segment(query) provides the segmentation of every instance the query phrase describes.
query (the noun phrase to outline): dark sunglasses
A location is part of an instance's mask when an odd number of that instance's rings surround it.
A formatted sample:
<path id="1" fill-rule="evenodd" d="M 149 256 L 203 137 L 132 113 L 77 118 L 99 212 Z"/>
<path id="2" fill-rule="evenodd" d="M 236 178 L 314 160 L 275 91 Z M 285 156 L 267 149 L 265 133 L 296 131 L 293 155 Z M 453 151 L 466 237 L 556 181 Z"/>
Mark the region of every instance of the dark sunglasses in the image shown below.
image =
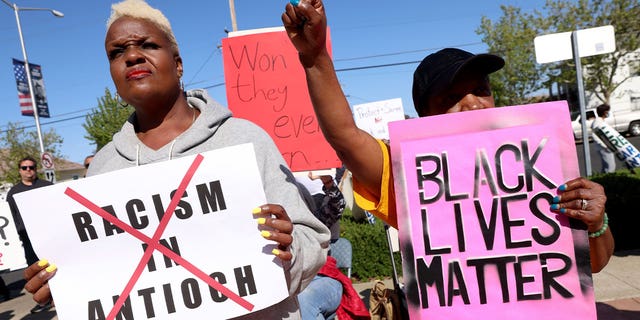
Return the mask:
<path id="1" fill-rule="evenodd" d="M 34 166 L 21 166 L 20 169 L 26 171 L 27 169 L 31 170 L 35 170 L 37 168 Z"/>

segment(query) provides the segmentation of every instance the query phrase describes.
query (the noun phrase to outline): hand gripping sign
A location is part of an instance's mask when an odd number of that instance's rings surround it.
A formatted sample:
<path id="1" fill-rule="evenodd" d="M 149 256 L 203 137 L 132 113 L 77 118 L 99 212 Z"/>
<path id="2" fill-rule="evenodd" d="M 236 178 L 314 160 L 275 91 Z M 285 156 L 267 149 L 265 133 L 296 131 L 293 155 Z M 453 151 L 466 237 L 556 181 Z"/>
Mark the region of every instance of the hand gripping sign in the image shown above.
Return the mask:
<path id="1" fill-rule="evenodd" d="M 595 302 L 588 257 L 588 238 L 585 230 L 578 227 L 565 216 L 551 212 L 550 205 L 558 187 L 566 181 L 579 176 L 576 154 L 566 102 L 558 102 L 472 111 L 390 123 L 391 152 L 398 213 L 400 246 L 403 260 L 403 275 L 411 319 L 569 319 L 596 319 Z"/>
<path id="2" fill-rule="evenodd" d="M 113 319 L 117 316 L 129 319 L 166 318 L 198 319 L 235 317 L 265 308 L 281 301 L 289 295 L 280 261 L 270 253 L 274 244 L 262 238 L 251 210 L 266 202 L 252 144 L 245 144 L 169 161 L 120 170 L 88 178 L 37 189 L 15 195 L 37 255 L 58 265 L 58 271 L 50 282 L 59 319 Z"/>

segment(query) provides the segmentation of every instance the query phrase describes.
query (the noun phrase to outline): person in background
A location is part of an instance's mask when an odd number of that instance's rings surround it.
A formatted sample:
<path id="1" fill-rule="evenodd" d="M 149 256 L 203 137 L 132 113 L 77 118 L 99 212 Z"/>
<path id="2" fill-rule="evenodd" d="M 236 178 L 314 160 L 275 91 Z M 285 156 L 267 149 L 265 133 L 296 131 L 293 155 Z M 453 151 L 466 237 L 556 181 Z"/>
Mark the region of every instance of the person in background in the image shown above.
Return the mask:
<path id="1" fill-rule="evenodd" d="M 610 106 L 606 104 L 600 104 L 596 109 L 597 117 L 588 119 L 587 120 L 593 119 L 593 122 L 591 124 L 592 133 L 591 135 L 595 143 L 596 149 L 601 160 L 601 173 L 610 173 L 615 172 L 616 165 L 615 156 L 614 152 L 610 150 L 604 142 L 595 134 L 595 129 L 602 124 L 605 123 L 605 119 L 609 116 L 610 110 Z"/>
<path id="2" fill-rule="evenodd" d="M 319 181 L 321 184 L 322 196 L 319 202 L 314 195 L 314 198 L 317 210 L 313 211 L 315 216 L 330 229 L 332 242 L 338 239 L 340 235 L 340 226 L 339 221 L 346 205 L 346 202 L 342 193 L 338 187 L 337 183 L 331 175 L 316 175 L 311 172 L 308 173 L 308 178 L 313 181 Z"/>
<path id="3" fill-rule="evenodd" d="M 303 320 L 316 320 L 333 319 L 336 315 L 340 320 L 357 319 L 369 319 L 369 312 L 352 285 L 351 280 L 344 275 L 337 266 L 336 259 L 329 255 L 325 264 L 307 287 L 297 295 Z M 331 230 L 331 242 L 336 241 L 340 236 L 339 220 L 346 206 L 346 202 L 342 193 L 331 175 L 314 175 L 311 171 L 307 174 L 308 180 L 321 182 L 323 191 L 322 198 L 314 197 L 318 194 L 313 194 L 302 188 L 306 188 L 304 183 L 307 179 L 301 178 L 297 179 L 301 188 L 301 193 L 314 198 L 307 201 L 311 210 L 320 221 Z"/>
<path id="4" fill-rule="evenodd" d="M 312 199 L 313 205 L 308 207 L 312 208 L 317 209 L 322 207 L 322 204 L 325 199 L 325 194 L 323 190 L 323 181 L 317 178 L 312 178 L 313 174 L 312 172 L 308 172 L 306 175 L 301 172 L 295 174 L 296 182 L 298 185 L 302 185 L 308 192 Z"/>
<path id="5" fill-rule="evenodd" d="M 89 168 L 90 164 L 92 161 L 94 157 L 93 153 L 92 155 L 87 156 L 84 160 L 85 174 L 84 176 L 86 177 L 86 174 Z"/>
<path id="6" fill-rule="evenodd" d="M 355 198 L 359 206 L 380 218 L 390 225 L 397 228 L 397 220 L 389 146 L 356 126 L 347 100 L 341 88 L 330 56 L 326 48 L 327 17 L 323 0 L 301 0 L 297 6 L 288 3 L 281 18 L 291 41 L 299 53 L 299 60 L 305 71 L 310 97 L 323 134 L 347 168 L 352 172 Z M 447 48 L 426 56 L 415 70 L 412 91 L 414 106 L 420 117 L 449 113 L 462 112 L 495 107 L 488 76 L 503 67 L 505 61 L 500 57 L 490 54 L 475 55 L 460 49 Z M 613 253 L 614 245 L 613 237 L 607 223 L 605 212 L 606 195 L 602 186 L 583 177 L 579 177 L 566 182 L 558 188 L 559 195 L 555 197 L 550 210 L 584 222 L 588 228 L 592 272 L 598 272 L 605 266 Z"/>
<path id="7" fill-rule="evenodd" d="M 2 302 L 7 301 L 11 299 L 11 292 L 1 275 L 0 276 L 0 302 Z"/>
<path id="8" fill-rule="evenodd" d="M 16 204 L 14 197 L 14 195 L 23 192 L 46 186 L 52 185 L 52 183 L 46 180 L 39 179 L 37 175 L 37 161 L 32 156 L 26 156 L 19 161 L 18 169 L 21 179 L 21 181 L 12 187 L 7 194 L 7 199 L 11 212 L 19 237 L 22 242 L 25 254 L 26 262 L 30 265 L 38 261 L 38 258 L 33 248 L 22 219 L 19 209 Z M 48 310 L 51 308 L 51 304 L 46 303 L 41 305 L 39 304 L 31 309 L 31 313 L 36 313 Z"/>
<path id="9" fill-rule="evenodd" d="M 301 319 L 296 295 L 307 286 L 325 262 L 330 232 L 307 208 L 294 183 L 294 178 L 272 139 L 267 133 L 251 122 L 232 117 L 230 111 L 216 102 L 202 89 L 184 91 L 182 87 L 183 63 L 171 25 L 163 13 L 141 0 L 125 0 L 112 6 L 112 12 L 107 24 L 105 48 L 111 75 L 119 96 L 135 110 L 119 132 L 115 134 L 112 141 L 97 152 L 86 175 L 92 176 L 120 169 L 139 166 L 246 143 L 252 143 L 262 182 L 268 203 L 255 208 L 253 214 L 261 214 L 256 223 L 263 228 L 262 236 L 278 245 L 270 254 L 282 261 L 290 296 L 273 306 L 239 317 L 243 319 Z M 46 261 L 42 261 L 25 269 L 26 289 L 37 303 L 46 303 L 52 299 L 47 281 L 55 274 L 56 266 Z M 214 254 L 210 259 L 218 259 Z"/>

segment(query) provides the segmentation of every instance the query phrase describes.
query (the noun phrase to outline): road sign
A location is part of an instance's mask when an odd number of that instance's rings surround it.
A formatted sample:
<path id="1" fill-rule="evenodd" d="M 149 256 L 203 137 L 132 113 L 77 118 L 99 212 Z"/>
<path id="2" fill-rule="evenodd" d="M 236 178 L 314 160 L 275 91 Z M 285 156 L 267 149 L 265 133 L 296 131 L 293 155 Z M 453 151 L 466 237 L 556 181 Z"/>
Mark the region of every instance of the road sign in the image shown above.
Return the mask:
<path id="1" fill-rule="evenodd" d="M 581 123 L 583 135 L 583 141 L 588 141 L 586 122 L 585 100 L 583 79 L 582 72 L 581 57 L 586 57 L 614 52 L 616 47 L 615 40 L 615 33 L 612 25 L 599 27 L 546 35 L 535 37 L 534 42 L 537 63 L 546 63 L 559 61 L 573 58 L 575 65 L 578 90 L 578 94 L 581 117 Z M 583 143 L 583 147 L 585 159 L 585 169 L 587 177 L 591 175 L 591 161 L 589 156 L 589 143 Z"/>
<path id="2" fill-rule="evenodd" d="M 576 32 L 578 40 L 578 51 L 580 57 L 585 57 L 614 52 L 616 47 L 614 29 L 612 25 L 608 25 L 600 27 L 578 30 Z M 539 36 L 534 39 L 536 60 L 539 64 L 572 59 L 573 57 L 572 51 L 571 36 L 572 32 L 557 33 Z"/>
<path id="3" fill-rule="evenodd" d="M 53 169 L 46 169 L 45 168 L 44 173 L 45 180 L 49 181 L 52 183 L 56 183 L 55 170 Z"/>
<path id="4" fill-rule="evenodd" d="M 53 157 L 50 153 L 46 152 L 43 152 L 41 156 L 42 165 L 45 170 L 48 169 L 55 169 L 54 164 Z"/>

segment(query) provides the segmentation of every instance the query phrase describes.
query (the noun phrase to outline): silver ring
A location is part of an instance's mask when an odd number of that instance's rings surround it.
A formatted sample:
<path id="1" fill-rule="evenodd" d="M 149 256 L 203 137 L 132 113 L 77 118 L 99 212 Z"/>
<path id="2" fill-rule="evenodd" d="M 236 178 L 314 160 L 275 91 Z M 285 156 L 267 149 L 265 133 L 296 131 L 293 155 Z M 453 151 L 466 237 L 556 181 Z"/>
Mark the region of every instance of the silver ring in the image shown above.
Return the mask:
<path id="1" fill-rule="evenodd" d="M 581 208 L 582 210 L 586 210 L 588 205 L 588 201 L 585 199 L 581 199 Z"/>

